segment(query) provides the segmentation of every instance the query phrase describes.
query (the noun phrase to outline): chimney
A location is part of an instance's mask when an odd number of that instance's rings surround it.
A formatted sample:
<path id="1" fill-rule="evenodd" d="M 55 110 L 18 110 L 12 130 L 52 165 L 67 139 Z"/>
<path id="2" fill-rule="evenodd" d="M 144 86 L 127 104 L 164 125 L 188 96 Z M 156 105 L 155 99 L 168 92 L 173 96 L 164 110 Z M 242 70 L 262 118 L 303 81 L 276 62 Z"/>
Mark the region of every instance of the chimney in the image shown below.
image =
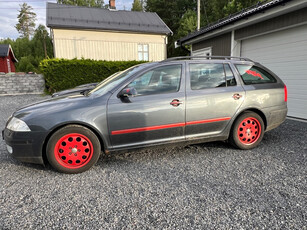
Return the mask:
<path id="1" fill-rule="evenodd" d="M 115 0 L 109 0 L 109 8 L 112 9 L 116 9 L 115 2 Z"/>

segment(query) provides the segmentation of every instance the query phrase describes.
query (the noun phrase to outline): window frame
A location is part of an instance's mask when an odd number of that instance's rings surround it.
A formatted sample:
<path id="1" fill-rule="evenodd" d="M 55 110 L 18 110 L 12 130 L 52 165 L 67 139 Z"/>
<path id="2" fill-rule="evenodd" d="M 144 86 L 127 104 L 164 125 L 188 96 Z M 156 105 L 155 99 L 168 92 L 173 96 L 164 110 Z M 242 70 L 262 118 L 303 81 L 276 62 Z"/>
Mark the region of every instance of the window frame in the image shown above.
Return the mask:
<path id="1" fill-rule="evenodd" d="M 145 43 L 138 43 L 137 48 L 138 61 L 149 61 L 149 48 L 149 44 Z M 142 55 L 142 59 L 140 60 L 139 56 L 140 54 Z M 145 60 L 145 54 L 147 54 L 147 58 L 148 60 Z M 147 47 L 147 51 L 145 51 L 144 47 L 146 46 Z M 141 45 L 141 52 L 139 49 Z"/>

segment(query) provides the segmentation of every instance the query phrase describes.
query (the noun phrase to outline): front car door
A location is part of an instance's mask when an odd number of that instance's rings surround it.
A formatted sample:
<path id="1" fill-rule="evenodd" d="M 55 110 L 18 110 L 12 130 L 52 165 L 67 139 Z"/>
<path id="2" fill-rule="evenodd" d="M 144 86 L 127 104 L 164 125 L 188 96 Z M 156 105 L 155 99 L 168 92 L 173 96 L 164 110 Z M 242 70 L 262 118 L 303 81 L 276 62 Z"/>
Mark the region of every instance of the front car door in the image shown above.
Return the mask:
<path id="1" fill-rule="evenodd" d="M 135 147 L 147 145 L 175 141 L 184 139 L 185 113 L 185 80 L 184 75 L 185 69 L 183 64 L 165 64 L 165 65 L 153 68 L 137 76 L 128 84 L 122 87 L 110 97 L 107 107 L 107 115 L 110 139 L 114 150 L 128 147 Z M 124 88 L 135 89 L 137 93 L 136 96 L 123 99 L 118 97 L 118 93 Z"/>
<path id="2" fill-rule="evenodd" d="M 189 139 L 208 137 L 218 135 L 223 131 L 241 105 L 245 97 L 245 92 L 243 88 L 236 79 L 231 69 L 229 63 L 219 61 L 215 63 L 215 62 L 209 60 L 193 62 L 188 63 L 187 70 L 189 77 L 187 80 L 186 103 L 186 138 Z"/>

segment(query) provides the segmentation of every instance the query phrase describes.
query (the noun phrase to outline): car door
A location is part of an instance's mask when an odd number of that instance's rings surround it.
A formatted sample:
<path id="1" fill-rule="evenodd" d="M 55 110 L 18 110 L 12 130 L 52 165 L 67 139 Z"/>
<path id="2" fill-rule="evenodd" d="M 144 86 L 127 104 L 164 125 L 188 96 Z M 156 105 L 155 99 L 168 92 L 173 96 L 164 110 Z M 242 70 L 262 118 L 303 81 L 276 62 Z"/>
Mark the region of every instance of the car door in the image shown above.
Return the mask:
<path id="1" fill-rule="evenodd" d="M 185 84 L 183 64 L 167 64 L 153 68 L 140 75 L 135 77 L 130 83 L 122 87 L 110 97 L 107 107 L 107 115 L 110 139 L 114 149 L 154 144 L 184 139 L 185 113 Z M 123 89 L 129 89 L 137 92 L 135 96 L 122 98 L 117 95 Z"/>
<path id="2" fill-rule="evenodd" d="M 187 80 L 186 103 L 186 138 L 190 139 L 215 135 L 221 133 L 234 115 L 241 105 L 245 97 L 245 92 L 239 81 L 237 81 L 233 73 L 229 64 L 220 62 L 216 63 L 209 60 L 208 61 L 198 62 L 193 63 L 193 62 L 188 63 L 187 70 L 189 76 Z"/>

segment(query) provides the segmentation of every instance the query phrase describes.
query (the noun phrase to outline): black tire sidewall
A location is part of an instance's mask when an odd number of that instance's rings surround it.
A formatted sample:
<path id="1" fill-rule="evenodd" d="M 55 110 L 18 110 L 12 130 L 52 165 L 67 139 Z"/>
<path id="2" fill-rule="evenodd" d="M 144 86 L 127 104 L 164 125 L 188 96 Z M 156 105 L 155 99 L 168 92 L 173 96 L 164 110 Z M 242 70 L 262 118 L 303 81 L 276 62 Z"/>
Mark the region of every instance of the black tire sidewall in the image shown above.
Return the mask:
<path id="1" fill-rule="evenodd" d="M 265 128 L 263 120 L 257 113 L 251 112 L 245 112 L 239 116 L 234 123 L 234 124 L 231 131 L 230 139 L 230 143 L 237 148 L 245 150 L 254 148 L 259 145 L 263 138 L 264 134 Z M 244 119 L 248 118 L 251 117 L 252 117 L 258 120 L 260 124 L 261 128 L 261 132 L 259 137 L 257 141 L 255 143 L 248 145 L 242 143 L 239 139 L 237 132 L 239 126 Z"/>
<path id="2" fill-rule="evenodd" d="M 89 170 L 98 160 L 100 156 L 101 151 L 101 147 L 99 139 L 97 137 L 92 131 L 85 127 L 78 125 L 68 125 L 56 131 L 50 138 L 47 144 L 46 153 L 46 154 L 48 161 L 53 168 L 60 172 L 66 173 L 70 174 L 79 173 Z M 56 145 L 56 144 L 60 138 L 71 133 L 78 133 L 83 135 L 87 137 L 91 142 L 93 146 L 93 155 L 92 157 L 88 163 L 82 167 L 73 169 L 69 168 L 67 168 L 58 163 L 58 162 L 55 157 L 54 153 L 54 149 Z"/>

